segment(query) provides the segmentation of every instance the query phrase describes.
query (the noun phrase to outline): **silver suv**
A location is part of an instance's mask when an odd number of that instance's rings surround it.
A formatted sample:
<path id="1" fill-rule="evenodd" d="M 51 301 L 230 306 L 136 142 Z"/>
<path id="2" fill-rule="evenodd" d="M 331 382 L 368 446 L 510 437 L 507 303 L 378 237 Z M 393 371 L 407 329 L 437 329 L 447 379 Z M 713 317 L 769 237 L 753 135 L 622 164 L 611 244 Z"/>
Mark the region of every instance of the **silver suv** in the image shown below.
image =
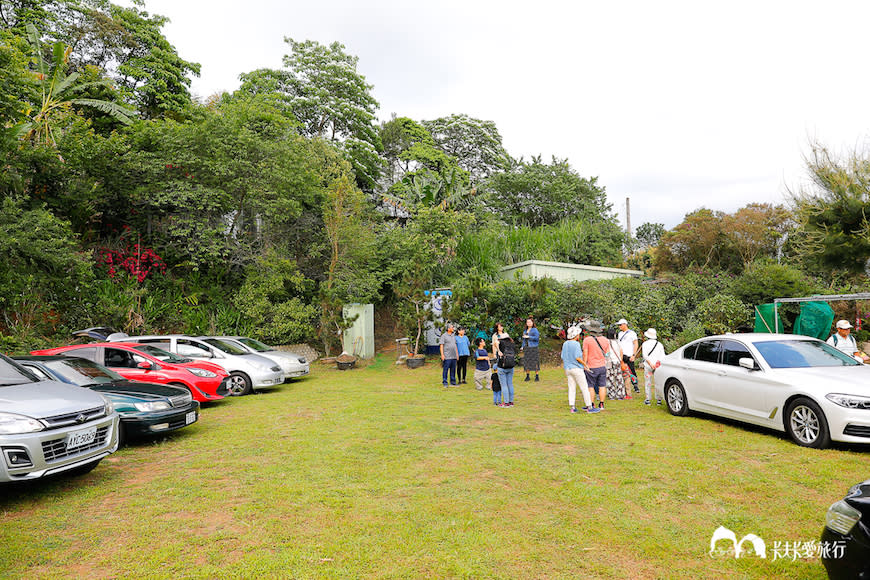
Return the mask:
<path id="1" fill-rule="evenodd" d="M 304 357 L 292 352 L 278 350 L 255 339 L 241 336 L 219 336 L 218 339 L 236 344 L 247 351 L 271 359 L 280 365 L 284 372 L 286 379 L 296 378 L 305 376 L 310 373 L 310 365 Z"/>
<path id="2" fill-rule="evenodd" d="M 118 342 L 150 344 L 178 355 L 196 360 L 207 360 L 224 368 L 230 375 L 229 394 L 234 396 L 247 395 L 254 389 L 279 385 L 284 382 L 284 374 L 280 367 L 273 361 L 258 355 L 250 353 L 235 345 L 210 337 L 192 337 L 184 335 L 157 335 L 129 337 L 119 333 L 109 337 L 108 342 Z"/>
<path id="3" fill-rule="evenodd" d="M 54 381 L 41 381 L 31 373 L 7 357 L 0 355 L 0 482 L 5 483 L 31 480 L 65 472 L 76 474 L 86 473 L 98 465 L 102 459 L 118 449 L 118 417 L 108 400 L 96 392 Z"/>

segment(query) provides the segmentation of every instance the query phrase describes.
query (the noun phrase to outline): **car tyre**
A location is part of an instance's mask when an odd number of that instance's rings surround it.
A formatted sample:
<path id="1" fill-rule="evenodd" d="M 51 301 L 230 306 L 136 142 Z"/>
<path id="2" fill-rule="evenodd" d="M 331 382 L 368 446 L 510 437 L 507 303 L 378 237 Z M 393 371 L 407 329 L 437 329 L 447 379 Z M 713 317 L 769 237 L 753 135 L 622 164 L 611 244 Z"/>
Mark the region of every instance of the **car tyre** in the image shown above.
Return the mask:
<path id="1" fill-rule="evenodd" d="M 825 415 L 815 402 L 805 397 L 799 397 L 792 401 L 787 407 L 785 415 L 785 429 L 794 442 L 801 446 L 819 449 L 828 447 L 831 441 L 829 428 Z"/>
<path id="2" fill-rule="evenodd" d="M 252 386 L 250 378 L 246 374 L 236 371 L 230 373 L 228 385 L 229 393 L 230 396 L 242 396 L 250 394 L 252 391 Z"/>
<path id="3" fill-rule="evenodd" d="M 677 380 L 672 380 L 665 385 L 664 394 L 668 411 L 675 416 L 684 416 L 688 415 L 689 411 L 686 394 L 682 385 Z"/>

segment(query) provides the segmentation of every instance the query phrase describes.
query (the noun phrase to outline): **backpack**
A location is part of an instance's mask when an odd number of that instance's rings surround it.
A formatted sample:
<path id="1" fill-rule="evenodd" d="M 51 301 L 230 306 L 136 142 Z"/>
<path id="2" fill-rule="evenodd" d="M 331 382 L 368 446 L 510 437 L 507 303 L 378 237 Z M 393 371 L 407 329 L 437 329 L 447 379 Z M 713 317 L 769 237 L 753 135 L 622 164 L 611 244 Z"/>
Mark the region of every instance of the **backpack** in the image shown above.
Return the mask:
<path id="1" fill-rule="evenodd" d="M 516 363 L 516 348 L 513 340 L 509 338 L 506 338 L 499 341 L 499 349 L 503 355 L 499 359 L 498 365 L 500 368 L 509 369 L 514 367 Z"/>
<path id="2" fill-rule="evenodd" d="M 492 391 L 497 392 L 501 392 L 501 387 L 499 378 L 497 372 L 494 370 L 491 375 L 491 379 Z"/>

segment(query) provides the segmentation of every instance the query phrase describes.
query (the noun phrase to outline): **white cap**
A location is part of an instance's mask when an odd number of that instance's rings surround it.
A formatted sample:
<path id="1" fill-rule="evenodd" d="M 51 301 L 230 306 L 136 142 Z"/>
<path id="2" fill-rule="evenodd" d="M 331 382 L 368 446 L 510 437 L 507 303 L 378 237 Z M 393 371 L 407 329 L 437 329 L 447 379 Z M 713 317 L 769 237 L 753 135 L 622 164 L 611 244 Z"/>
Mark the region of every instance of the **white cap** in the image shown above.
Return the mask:
<path id="1" fill-rule="evenodd" d="M 648 330 L 644 332 L 644 336 L 649 339 L 656 340 L 657 340 L 657 333 L 655 329 L 653 328 L 649 328 Z"/>
<path id="2" fill-rule="evenodd" d="M 575 326 L 573 326 L 568 328 L 567 333 L 567 340 L 571 340 L 577 337 L 580 333 L 580 329 Z"/>
<path id="3" fill-rule="evenodd" d="M 628 323 L 626 319 L 622 318 L 617 323 L 618 326 L 623 324 L 628 325 Z"/>
<path id="4" fill-rule="evenodd" d="M 853 328 L 853 327 L 848 320 L 839 320 L 836 324 L 836 328 L 841 329 L 849 329 Z"/>

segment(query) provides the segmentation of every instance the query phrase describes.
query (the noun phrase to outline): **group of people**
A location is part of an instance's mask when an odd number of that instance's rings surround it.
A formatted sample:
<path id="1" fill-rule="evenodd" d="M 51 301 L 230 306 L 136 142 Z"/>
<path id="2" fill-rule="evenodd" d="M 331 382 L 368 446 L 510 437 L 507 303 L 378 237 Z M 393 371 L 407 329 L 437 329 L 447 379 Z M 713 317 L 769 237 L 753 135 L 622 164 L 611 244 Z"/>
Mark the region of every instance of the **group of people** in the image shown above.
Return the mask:
<path id="1" fill-rule="evenodd" d="M 475 347 L 475 384 L 477 389 L 491 388 L 493 392 L 493 403 L 501 407 L 514 407 L 514 390 L 513 381 L 517 355 L 517 345 L 505 330 L 503 324 L 498 322 L 491 338 L 492 348 L 492 357 L 487 349 L 485 338 L 478 338 Z M 469 340 L 463 328 L 457 329 L 452 323 L 448 323 L 445 331 L 441 336 L 439 346 L 442 363 L 442 386 L 446 388 L 466 383 L 467 362 L 470 355 Z M 540 363 L 539 349 L 540 333 L 536 327 L 533 319 L 528 318 L 522 337 L 523 365 L 526 375 L 524 381 L 531 381 L 531 373 L 534 372 L 534 381 L 539 381 Z"/>
<path id="2" fill-rule="evenodd" d="M 637 334 L 629 329 L 627 320 L 621 319 L 617 324 L 619 331 L 609 328 L 605 334 L 601 323 L 594 320 L 586 321 L 583 325 L 569 327 L 561 355 L 568 384 L 568 399 L 570 412 L 575 413 L 582 411 L 596 413 L 603 410 L 605 397 L 612 399 L 632 399 L 631 390 L 639 394 L 635 363 L 638 354 L 642 356 L 644 370 L 646 405 L 650 405 L 654 394 L 658 404 L 661 404 L 661 398 L 655 389 L 654 374 L 665 354 L 664 347 L 658 340 L 655 328 L 650 328 L 643 334 L 646 339 L 639 347 Z M 576 406 L 576 392 L 579 387 L 585 404 L 580 410 Z M 597 408 L 594 401 L 597 394 L 598 400 Z"/>
<path id="3" fill-rule="evenodd" d="M 645 404 L 651 405 L 653 397 L 661 404 L 661 398 L 655 391 L 654 373 L 665 353 L 664 347 L 658 340 L 656 329 L 650 328 L 644 333 L 645 341 L 639 345 L 638 337 L 624 318 L 617 322 L 618 330 L 611 328 L 604 334 L 601 322 L 591 321 L 568 329 L 561 356 L 568 381 L 569 408 L 572 413 L 581 412 L 596 413 L 603 410 L 605 398 L 616 400 L 633 398 L 631 392 L 639 393 L 635 361 L 639 355 L 643 360 L 645 395 Z M 477 337 L 473 355 L 475 363 L 474 380 L 477 390 L 492 389 L 494 404 L 501 407 L 514 407 L 514 377 L 518 346 L 499 321 L 491 338 L 492 354 L 487 349 L 486 338 Z M 440 340 L 440 351 L 442 363 L 442 384 L 444 388 L 466 383 L 467 362 L 472 352 L 464 328 L 457 328 L 449 322 Z M 527 318 L 520 345 L 523 352 L 524 381 L 540 380 L 540 333 L 533 319 Z M 576 406 L 576 394 L 579 387 L 585 405 L 579 410 Z"/>

